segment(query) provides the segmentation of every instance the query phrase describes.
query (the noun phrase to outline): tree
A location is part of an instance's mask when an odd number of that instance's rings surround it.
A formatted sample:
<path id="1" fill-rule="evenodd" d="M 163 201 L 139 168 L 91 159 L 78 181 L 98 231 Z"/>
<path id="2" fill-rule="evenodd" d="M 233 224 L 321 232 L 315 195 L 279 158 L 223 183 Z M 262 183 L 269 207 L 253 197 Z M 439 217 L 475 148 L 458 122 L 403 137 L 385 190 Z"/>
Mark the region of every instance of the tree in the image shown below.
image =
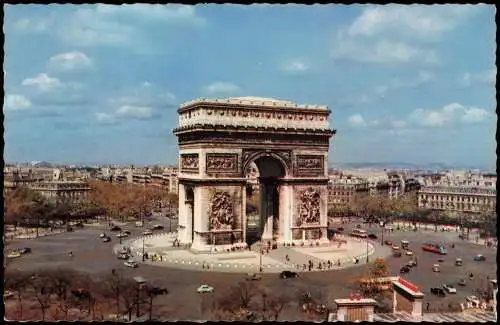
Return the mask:
<path id="1" fill-rule="evenodd" d="M 23 304 L 22 299 L 25 294 L 28 287 L 29 282 L 31 279 L 31 274 L 25 272 L 21 272 L 8 270 L 5 275 L 5 289 L 10 290 L 16 293 L 17 299 L 17 307 L 18 319 L 21 320 L 23 319 Z"/>

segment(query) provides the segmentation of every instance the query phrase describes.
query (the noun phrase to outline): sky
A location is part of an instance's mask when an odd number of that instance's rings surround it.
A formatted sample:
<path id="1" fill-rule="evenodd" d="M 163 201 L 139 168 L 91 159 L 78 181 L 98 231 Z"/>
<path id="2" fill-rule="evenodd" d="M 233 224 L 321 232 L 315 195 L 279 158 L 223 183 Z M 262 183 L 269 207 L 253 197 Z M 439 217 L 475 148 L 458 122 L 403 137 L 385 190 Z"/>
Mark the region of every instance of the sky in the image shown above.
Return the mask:
<path id="1" fill-rule="evenodd" d="M 5 161 L 10 162 L 44 161 L 64 163 L 168 164 L 177 162 L 177 139 L 172 132 L 178 122 L 177 109 L 180 104 L 198 98 L 223 98 L 239 96 L 267 97 L 293 101 L 297 103 L 326 105 L 332 110 L 330 121 L 337 133 L 330 143 L 329 163 L 364 162 L 405 162 L 417 164 L 440 163 L 493 169 L 496 162 L 496 124 L 495 7 L 487 5 L 250 5 L 89 5 L 53 5 L 5 5 L 5 54 L 4 69 Z"/>

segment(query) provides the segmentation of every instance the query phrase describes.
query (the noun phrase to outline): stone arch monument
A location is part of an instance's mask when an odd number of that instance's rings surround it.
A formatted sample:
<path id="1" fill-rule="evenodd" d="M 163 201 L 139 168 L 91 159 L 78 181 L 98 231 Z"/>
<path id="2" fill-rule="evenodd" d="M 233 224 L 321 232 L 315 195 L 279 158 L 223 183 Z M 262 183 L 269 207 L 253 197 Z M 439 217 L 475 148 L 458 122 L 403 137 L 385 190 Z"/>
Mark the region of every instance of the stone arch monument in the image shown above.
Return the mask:
<path id="1" fill-rule="evenodd" d="M 258 167 L 261 192 L 261 239 L 283 244 L 308 240 L 327 241 L 327 210 L 328 158 L 329 140 L 336 132 L 330 127 L 328 118 L 331 112 L 326 106 L 300 105 L 287 101 L 255 97 L 239 97 L 226 99 L 199 99 L 184 104 L 178 109 L 179 125 L 174 131 L 179 140 L 179 221 L 178 238 L 181 243 L 190 245 L 192 250 L 207 251 L 214 247 L 247 242 L 246 233 L 246 190 L 247 180 L 245 173 L 253 162 Z"/>

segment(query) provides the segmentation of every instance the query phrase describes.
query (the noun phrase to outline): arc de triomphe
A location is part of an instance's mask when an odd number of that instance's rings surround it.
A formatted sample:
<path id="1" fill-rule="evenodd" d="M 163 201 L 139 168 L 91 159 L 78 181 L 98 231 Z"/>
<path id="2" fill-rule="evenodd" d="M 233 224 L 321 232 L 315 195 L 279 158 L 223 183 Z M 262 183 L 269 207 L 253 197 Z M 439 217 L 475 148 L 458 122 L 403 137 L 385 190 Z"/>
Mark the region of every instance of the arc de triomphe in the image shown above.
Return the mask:
<path id="1" fill-rule="evenodd" d="M 207 251 L 216 246 L 246 242 L 246 191 L 247 179 L 244 175 L 252 162 L 258 166 L 261 198 L 261 232 L 263 240 L 271 240 L 283 244 L 308 240 L 327 241 L 327 210 L 328 158 L 329 140 L 336 133 L 330 127 L 328 118 L 331 112 L 326 106 L 308 105 L 298 105 L 291 102 L 259 97 L 241 97 L 215 100 L 199 99 L 184 104 L 178 109 L 179 125 L 174 131 L 179 140 L 179 227 L 178 238 L 181 243 L 191 245 L 192 250 Z"/>

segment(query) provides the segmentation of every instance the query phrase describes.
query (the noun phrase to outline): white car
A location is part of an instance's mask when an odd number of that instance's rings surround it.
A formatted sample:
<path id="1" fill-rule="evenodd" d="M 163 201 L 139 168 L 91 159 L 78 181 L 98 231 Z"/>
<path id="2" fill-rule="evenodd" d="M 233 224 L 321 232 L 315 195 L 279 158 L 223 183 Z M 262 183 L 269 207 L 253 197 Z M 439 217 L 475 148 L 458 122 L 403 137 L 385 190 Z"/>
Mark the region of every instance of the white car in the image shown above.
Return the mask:
<path id="1" fill-rule="evenodd" d="M 452 294 L 456 294 L 457 292 L 456 288 L 455 288 L 451 285 L 447 284 L 443 284 L 443 289 L 448 292 L 446 293 Z"/>
<path id="2" fill-rule="evenodd" d="M 409 250 L 408 250 L 404 253 L 408 256 L 412 256 L 413 254 L 413 252 Z"/>
<path id="3" fill-rule="evenodd" d="M 126 260 L 128 261 L 124 262 L 124 265 L 128 267 L 135 268 L 139 267 L 138 266 L 138 263 L 133 260 Z"/>
<path id="4" fill-rule="evenodd" d="M 104 233 L 102 233 L 98 236 L 101 238 L 107 237 L 106 236 L 106 234 Z"/>
<path id="5" fill-rule="evenodd" d="M 197 288 L 197 293 L 210 293 L 214 292 L 214 288 L 208 285 L 206 285 L 204 284 Z"/>
<path id="6" fill-rule="evenodd" d="M 126 233 L 122 233 L 124 232 L 117 234 L 116 237 L 121 238 L 128 237 L 128 234 Z"/>
<path id="7" fill-rule="evenodd" d="M 147 236 L 147 235 L 151 235 L 154 233 L 150 230 L 145 230 L 142 234 L 142 235 Z"/>

